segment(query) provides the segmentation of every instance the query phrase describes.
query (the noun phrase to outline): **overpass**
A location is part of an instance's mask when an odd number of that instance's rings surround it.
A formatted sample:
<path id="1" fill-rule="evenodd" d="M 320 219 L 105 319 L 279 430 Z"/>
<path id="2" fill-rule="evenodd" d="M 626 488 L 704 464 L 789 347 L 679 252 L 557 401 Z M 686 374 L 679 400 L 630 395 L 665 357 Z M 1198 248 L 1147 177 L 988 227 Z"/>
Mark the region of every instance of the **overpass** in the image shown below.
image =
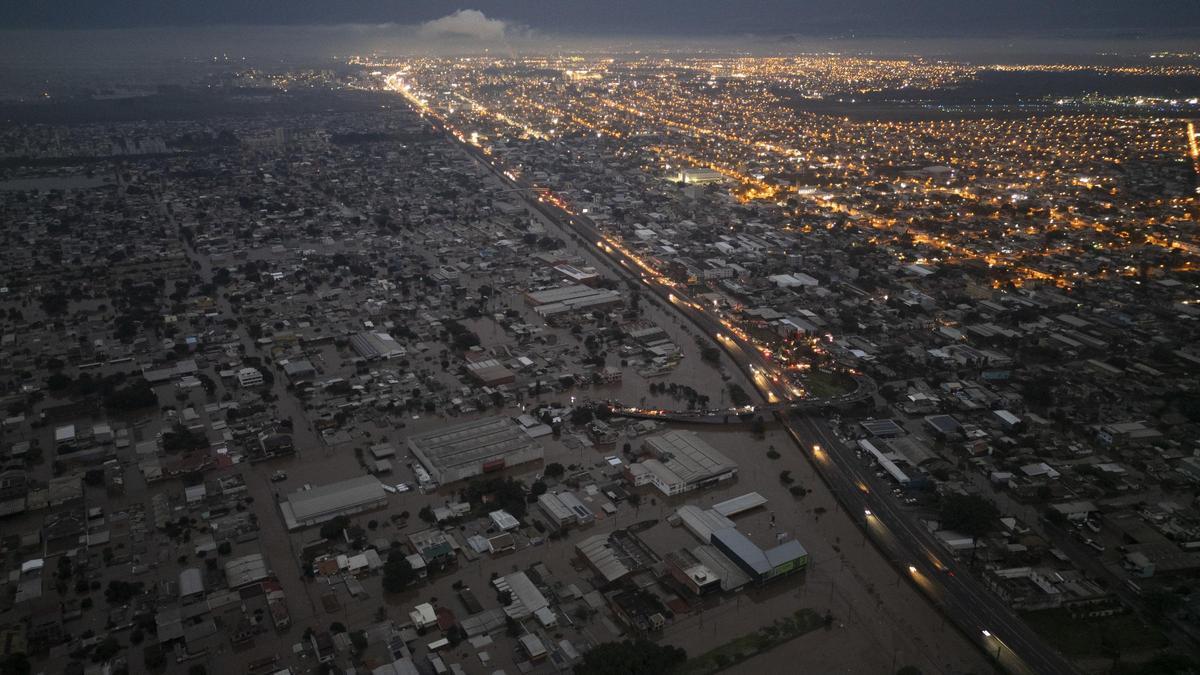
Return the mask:
<path id="1" fill-rule="evenodd" d="M 745 424 L 760 416 L 765 419 L 779 414 L 844 408 L 872 398 L 878 389 L 873 379 L 864 375 L 853 376 L 857 386 L 854 391 L 835 397 L 790 399 L 773 403 L 714 409 L 684 409 L 678 410 L 629 407 L 614 401 L 587 402 L 594 408 L 604 409 L 612 416 L 702 424 Z"/>

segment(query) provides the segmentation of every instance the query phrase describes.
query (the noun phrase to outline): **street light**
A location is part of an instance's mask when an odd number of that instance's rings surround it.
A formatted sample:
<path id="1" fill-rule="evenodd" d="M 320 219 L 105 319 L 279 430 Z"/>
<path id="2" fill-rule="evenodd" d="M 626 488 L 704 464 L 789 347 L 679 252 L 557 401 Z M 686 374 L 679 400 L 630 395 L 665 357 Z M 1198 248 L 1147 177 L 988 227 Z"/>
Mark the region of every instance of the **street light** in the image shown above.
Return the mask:
<path id="1" fill-rule="evenodd" d="M 913 565 L 909 565 L 908 568 L 910 574 L 914 574 L 914 575 L 918 572 L 917 568 Z"/>
<path id="2" fill-rule="evenodd" d="M 865 513 L 865 517 L 870 518 L 872 515 L 871 509 L 867 509 L 863 512 Z"/>

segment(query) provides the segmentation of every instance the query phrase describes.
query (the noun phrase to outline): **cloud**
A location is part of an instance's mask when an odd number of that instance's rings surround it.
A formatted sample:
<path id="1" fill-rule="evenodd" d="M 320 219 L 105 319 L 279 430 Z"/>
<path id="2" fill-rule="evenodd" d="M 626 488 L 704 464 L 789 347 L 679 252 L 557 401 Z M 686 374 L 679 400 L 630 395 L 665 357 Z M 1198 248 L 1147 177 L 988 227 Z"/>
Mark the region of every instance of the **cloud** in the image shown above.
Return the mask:
<path id="1" fill-rule="evenodd" d="M 471 38 L 487 41 L 500 40 L 504 39 L 509 28 L 508 23 L 502 20 L 488 18 L 483 12 L 472 9 L 466 9 L 457 11 L 446 16 L 421 24 L 419 31 L 422 36 L 438 38 Z"/>

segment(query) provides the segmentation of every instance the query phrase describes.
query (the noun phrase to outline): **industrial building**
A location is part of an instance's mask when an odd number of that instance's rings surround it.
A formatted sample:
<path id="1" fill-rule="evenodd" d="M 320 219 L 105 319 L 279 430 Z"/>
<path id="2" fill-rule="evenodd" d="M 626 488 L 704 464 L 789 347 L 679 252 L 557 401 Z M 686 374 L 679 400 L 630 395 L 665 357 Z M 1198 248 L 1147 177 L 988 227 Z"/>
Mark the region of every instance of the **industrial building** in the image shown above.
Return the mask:
<path id="1" fill-rule="evenodd" d="M 629 575 L 651 567 L 661 562 L 656 553 L 636 535 L 626 530 L 617 530 L 607 534 L 599 534 L 584 539 L 576 545 L 576 550 L 581 560 L 587 563 L 597 576 L 606 585 L 611 584 Z"/>
<path id="2" fill-rule="evenodd" d="M 594 288 L 579 284 L 574 284 L 525 294 L 526 303 L 537 313 L 548 321 L 560 316 L 583 312 L 608 309 L 622 304 L 622 297 L 619 292 L 601 288 Z"/>
<path id="3" fill-rule="evenodd" d="M 299 490 L 290 494 L 280 507 L 285 523 L 290 531 L 319 524 L 342 515 L 350 515 L 385 506 L 387 502 L 386 494 L 381 483 L 373 476 L 363 476 L 305 490 Z"/>
<path id="4" fill-rule="evenodd" d="M 622 559 L 620 555 L 609 542 L 609 534 L 597 534 L 584 539 L 576 545 L 576 551 L 590 566 L 595 573 L 607 583 L 613 583 L 627 576 L 631 571 Z"/>
<path id="5" fill-rule="evenodd" d="M 668 573 L 679 582 L 690 590 L 695 595 L 704 595 L 721 590 L 721 578 L 692 552 L 686 549 L 682 549 L 668 554 L 665 558 Z"/>
<path id="6" fill-rule="evenodd" d="M 727 518 L 747 512 L 765 505 L 767 503 L 767 499 L 757 492 L 751 492 L 715 504 L 711 507 L 713 511 Z"/>
<path id="7" fill-rule="evenodd" d="M 261 581 L 271 576 L 262 553 L 254 553 L 230 559 L 225 562 L 224 570 L 227 584 L 230 589 L 237 589 Z"/>
<path id="8" fill-rule="evenodd" d="M 735 528 L 731 527 L 713 531 L 711 544 L 732 561 L 756 582 L 760 583 L 801 570 L 808 564 L 808 553 L 797 540 L 789 540 L 769 549 L 763 550 Z"/>
<path id="9" fill-rule="evenodd" d="M 518 571 L 507 575 L 498 577 L 491 581 L 497 592 L 502 594 L 506 592 L 510 594 L 510 602 L 504 609 L 505 614 L 515 620 L 520 620 L 536 615 L 540 621 L 554 623 L 550 620 L 553 615 L 549 608 L 550 603 L 525 572 Z"/>
<path id="10" fill-rule="evenodd" d="M 557 496 L 563 506 L 572 512 L 575 517 L 575 522 L 581 525 L 585 525 L 594 521 L 595 516 L 590 508 L 571 492 L 561 492 Z"/>
<path id="11" fill-rule="evenodd" d="M 563 264 L 554 267 L 555 271 L 562 275 L 569 281 L 576 284 L 581 284 L 589 286 L 595 286 L 601 278 L 593 269 L 589 269 L 581 270 L 571 265 Z"/>
<path id="12" fill-rule="evenodd" d="M 487 358 L 482 360 L 471 362 L 466 365 L 468 374 L 481 385 L 494 387 L 505 384 L 512 384 L 515 380 L 515 373 L 497 359 L 493 358 Z"/>
<path id="13" fill-rule="evenodd" d="M 373 332 L 369 331 L 356 334 L 351 339 L 350 344 L 355 353 L 362 358 L 369 360 L 381 359 L 385 360 L 405 356 L 407 352 L 391 335 L 385 332 Z"/>
<path id="14" fill-rule="evenodd" d="M 437 483 L 444 484 L 466 479 L 489 472 L 502 470 L 506 467 L 542 459 L 543 448 L 510 419 L 493 417 L 476 420 L 413 436 L 408 439 L 409 448 Z"/>
<path id="15" fill-rule="evenodd" d="M 701 185 L 724 182 L 728 180 L 724 175 L 717 171 L 710 168 L 699 167 L 681 169 L 675 176 L 675 180 L 687 184 L 696 184 Z"/>
<path id="16" fill-rule="evenodd" d="M 556 494 L 547 492 L 538 497 L 538 507 L 555 529 L 560 529 L 568 526 L 576 522 L 574 512 L 566 507 Z"/>
<path id="17" fill-rule="evenodd" d="M 636 484 L 652 483 L 665 495 L 670 496 L 680 494 L 732 478 L 737 474 L 737 464 L 699 437 L 695 432 L 673 430 L 666 433 L 648 438 L 643 441 L 642 450 L 653 457 L 633 465 L 629 470 L 630 480 Z M 638 466 L 642 468 L 634 471 L 632 467 Z"/>
<path id="18" fill-rule="evenodd" d="M 284 373 L 290 381 L 297 382 L 309 380 L 316 376 L 317 372 L 313 364 L 308 359 L 300 359 L 298 360 L 290 360 L 283 364 Z"/>

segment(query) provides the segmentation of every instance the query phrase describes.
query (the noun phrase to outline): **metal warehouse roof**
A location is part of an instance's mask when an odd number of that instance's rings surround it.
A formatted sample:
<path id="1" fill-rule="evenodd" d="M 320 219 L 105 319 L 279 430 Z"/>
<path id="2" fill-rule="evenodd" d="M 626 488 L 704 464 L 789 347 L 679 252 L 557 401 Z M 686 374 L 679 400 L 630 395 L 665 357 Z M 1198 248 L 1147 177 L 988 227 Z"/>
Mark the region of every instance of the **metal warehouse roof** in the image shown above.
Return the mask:
<path id="1" fill-rule="evenodd" d="M 607 534 L 597 534 L 578 542 L 576 548 L 603 577 L 608 583 L 622 578 L 631 571 L 618 556 L 616 552 L 609 543 Z"/>
<path id="2" fill-rule="evenodd" d="M 757 492 L 751 492 L 713 505 L 711 509 L 722 516 L 729 517 L 745 512 L 766 504 L 768 500 Z"/>
<path id="3" fill-rule="evenodd" d="M 324 515 L 370 503 L 386 498 L 380 481 L 371 476 L 361 476 L 355 478 L 291 493 L 288 497 L 288 504 L 295 521 L 301 523 L 320 518 Z"/>
<path id="4" fill-rule="evenodd" d="M 727 472 L 736 468 L 737 464 L 699 437 L 695 432 L 675 430 L 663 434 L 647 438 L 644 442 L 664 465 L 684 483 L 690 483 Z"/>
<path id="5" fill-rule="evenodd" d="M 713 542 L 718 541 L 760 576 L 764 576 L 770 572 L 772 567 L 767 557 L 761 549 L 742 533 L 733 528 L 726 528 L 712 532 Z"/>
<path id="6" fill-rule="evenodd" d="M 710 509 L 703 509 L 694 505 L 684 505 L 678 509 L 677 513 L 685 527 L 702 542 L 706 544 L 710 543 L 714 531 L 734 527 L 734 523 L 726 517 Z"/>
<path id="7" fill-rule="evenodd" d="M 416 449 L 432 464 L 440 469 L 469 465 L 484 460 L 509 454 L 538 444 L 507 418 L 489 417 L 409 437 L 409 443 Z"/>

